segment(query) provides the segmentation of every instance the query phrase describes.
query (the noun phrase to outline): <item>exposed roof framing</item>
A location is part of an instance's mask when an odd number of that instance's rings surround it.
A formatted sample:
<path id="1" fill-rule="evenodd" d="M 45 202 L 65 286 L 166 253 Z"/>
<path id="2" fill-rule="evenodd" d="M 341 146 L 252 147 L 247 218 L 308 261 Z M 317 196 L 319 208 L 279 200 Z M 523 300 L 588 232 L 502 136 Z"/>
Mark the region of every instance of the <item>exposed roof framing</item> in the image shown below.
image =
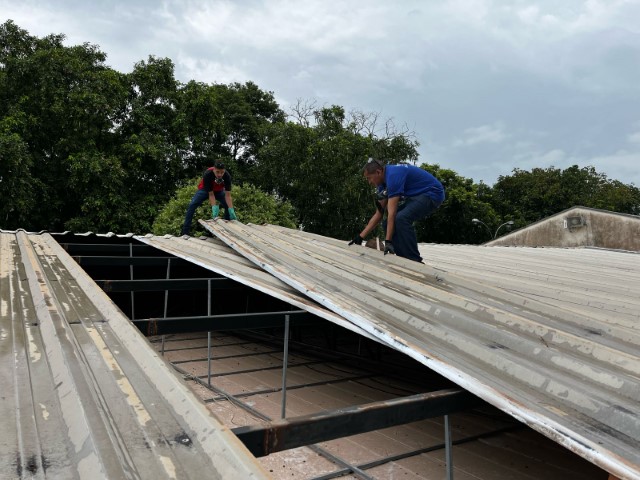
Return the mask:
<path id="1" fill-rule="evenodd" d="M 255 456 L 259 457 L 280 451 L 403 424 L 452 413 L 456 411 L 475 407 L 481 403 L 478 398 L 461 389 L 449 389 L 344 408 L 336 411 L 327 411 L 299 417 L 284 419 L 267 424 L 235 428 L 233 431 Z"/>
<path id="2" fill-rule="evenodd" d="M 149 235 L 134 237 L 138 240 L 167 253 L 171 254 L 267 294 L 334 323 L 375 341 L 379 341 L 375 336 L 353 324 L 334 312 L 325 308 L 306 296 L 298 292 L 282 281 L 257 267 L 253 263 L 218 240 L 209 238 L 158 236 Z"/>

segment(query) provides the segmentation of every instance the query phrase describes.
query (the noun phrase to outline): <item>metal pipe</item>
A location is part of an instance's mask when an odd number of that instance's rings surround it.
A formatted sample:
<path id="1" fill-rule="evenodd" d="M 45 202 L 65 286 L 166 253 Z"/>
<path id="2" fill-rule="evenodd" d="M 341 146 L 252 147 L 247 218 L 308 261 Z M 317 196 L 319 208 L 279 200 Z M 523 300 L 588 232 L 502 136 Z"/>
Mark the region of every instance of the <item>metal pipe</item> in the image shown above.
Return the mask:
<path id="1" fill-rule="evenodd" d="M 169 289 L 165 290 L 164 307 L 164 313 L 163 318 L 167 318 L 168 301 L 168 297 Z M 167 268 L 166 279 L 169 280 L 170 278 L 171 259 L 170 257 L 167 261 Z"/>
<path id="2" fill-rule="evenodd" d="M 371 477 L 363 470 L 339 457 L 324 449 L 316 445 L 309 445 L 308 448 L 320 455 L 328 459 L 332 462 L 336 464 L 345 468 L 346 473 L 351 473 L 357 478 L 361 480 L 374 480 L 375 477 Z"/>
<path id="3" fill-rule="evenodd" d="M 281 418 L 286 418 L 286 380 L 287 376 L 288 354 L 289 333 L 290 321 L 290 317 L 287 313 L 285 316 L 284 344 L 283 370 L 282 385 L 282 401 Z"/>
<path id="4" fill-rule="evenodd" d="M 209 330 L 207 337 L 207 360 L 208 374 L 207 372 L 208 385 L 211 386 L 211 333 Z"/>
<path id="5" fill-rule="evenodd" d="M 288 388 L 288 390 L 330 385 L 373 378 L 376 376 L 367 374 L 369 375 L 362 375 L 358 376 L 346 377 L 334 380 L 313 382 L 311 383 L 297 384 Z M 245 398 L 253 396 L 280 392 L 281 388 L 277 388 L 266 389 L 240 393 L 234 395 L 238 398 Z M 214 397 L 212 398 L 204 399 L 205 403 L 215 402 L 224 399 L 221 397 Z M 174 366 L 177 362 L 173 362 Z"/>
<path id="6" fill-rule="evenodd" d="M 211 315 L 209 310 L 209 314 L 205 316 L 184 316 L 161 318 L 152 318 L 138 319 L 132 322 L 134 323 L 138 323 L 150 321 L 154 321 L 158 322 L 165 321 L 185 321 L 192 320 L 200 322 L 205 320 L 222 319 L 227 319 L 256 318 L 269 316 L 281 318 L 284 312 L 280 311 L 266 312 L 261 312 L 230 314 Z M 292 314 L 297 317 L 302 316 L 304 317 L 312 315 L 308 311 L 304 310 L 300 310 L 291 312 L 287 311 L 288 314 Z"/>
<path id="7" fill-rule="evenodd" d="M 446 469 L 446 474 L 447 480 L 453 480 L 453 475 L 452 452 L 452 441 L 450 427 L 449 415 L 444 415 L 445 437 L 445 447 Z"/>
<path id="8" fill-rule="evenodd" d="M 241 370 L 230 371 L 216 374 L 212 374 L 212 377 L 220 377 L 248 373 L 258 372 L 262 372 L 280 369 L 280 366 L 275 365 L 275 366 L 256 368 Z M 325 362 L 319 360 L 317 361 L 312 361 L 295 363 L 294 366 L 299 367 L 310 365 L 321 364 Z M 206 378 L 205 374 L 197 376 L 200 378 Z"/>
<path id="9" fill-rule="evenodd" d="M 211 331 L 207 331 L 207 381 L 209 386 L 211 386 Z M 211 303 L 212 299 L 211 292 L 211 279 L 209 279 L 207 283 L 208 284 L 207 293 L 207 315 L 211 317 L 211 311 L 212 307 Z"/>
<path id="10" fill-rule="evenodd" d="M 134 291 L 130 291 L 131 303 L 131 320 L 135 320 L 135 310 L 134 295 Z M 129 245 L 129 255 L 132 259 L 133 257 L 133 245 L 131 242 Z M 130 280 L 134 280 L 133 265 L 132 263 L 130 266 Z"/>
<path id="11" fill-rule="evenodd" d="M 191 379 L 200 385 L 220 395 L 224 396 L 227 400 L 255 416 L 256 417 L 265 421 L 271 421 L 271 418 L 267 416 L 243 402 L 237 399 L 232 395 L 221 388 L 211 385 L 207 385 L 207 383 L 201 379 L 190 374 L 182 368 L 172 364 L 172 367 L 181 374 L 187 378 Z"/>
<path id="12" fill-rule="evenodd" d="M 366 470 L 380 466 L 391 462 L 396 461 L 445 448 L 445 443 L 439 444 L 377 459 L 373 461 L 356 465 L 360 470 Z M 452 442 L 454 445 L 458 445 L 471 442 L 480 439 L 504 433 L 518 429 L 526 428 L 523 424 L 516 424 L 503 427 L 493 430 L 465 437 Z M 308 480 L 328 480 L 346 475 L 350 472 L 350 468 L 344 468 L 320 476 L 314 477 Z"/>

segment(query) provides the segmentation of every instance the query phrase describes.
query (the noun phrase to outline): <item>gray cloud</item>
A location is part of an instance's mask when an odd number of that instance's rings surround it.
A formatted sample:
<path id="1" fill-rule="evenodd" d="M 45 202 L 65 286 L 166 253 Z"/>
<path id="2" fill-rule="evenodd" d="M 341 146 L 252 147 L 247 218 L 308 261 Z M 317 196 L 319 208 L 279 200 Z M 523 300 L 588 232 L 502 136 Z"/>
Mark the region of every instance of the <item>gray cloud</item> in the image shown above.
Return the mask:
<path id="1" fill-rule="evenodd" d="M 0 12 L 33 34 L 66 33 L 69 44 L 88 42 L 100 45 L 112 67 L 125 72 L 149 55 L 172 58 L 178 79 L 222 83 L 251 80 L 274 93 L 285 109 L 300 99 L 315 99 L 319 105 L 340 104 L 349 109 L 378 112 L 415 131 L 420 142 L 421 161 L 436 163 L 488 184 L 515 168 L 529 169 L 536 166 L 592 165 L 610 177 L 639 185 L 640 126 L 640 3 L 622 0 L 511 0 L 455 0 L 428 2 L 336 1 L 250 0 L 237 2 L 216 0 L 114 1 L 93 2 L 40 0 L 0 0 Z"/>

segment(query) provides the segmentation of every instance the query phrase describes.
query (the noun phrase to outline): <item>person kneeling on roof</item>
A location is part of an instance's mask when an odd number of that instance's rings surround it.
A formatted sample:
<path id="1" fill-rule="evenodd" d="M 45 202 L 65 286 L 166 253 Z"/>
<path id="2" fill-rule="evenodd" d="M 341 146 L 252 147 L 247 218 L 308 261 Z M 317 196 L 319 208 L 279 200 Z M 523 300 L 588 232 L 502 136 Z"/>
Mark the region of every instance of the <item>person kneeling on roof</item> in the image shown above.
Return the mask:
<path id="1" fill-rule="evenodd" d="M 382 220 L 385 233 L 385 245 L 384 254 L 390 253 L 419 262 L 423 261 L 418 249 L 416 234 L 412 223 L 429 216 L 443 203 L 445 196 L 445 191 L 440 181 L 427 171 L 415 166 L 406 164 L 394 165 L 385 165 L 374 159 L 369 159 L 363 169 L 363 175 L 370 184 L 376 187 L 377 208 L 367 225 L 348 245 L 361 244 L 365 238 Z M 385 209 L 388 217 L 383 221 Z"/>
<path id="2" fill-rule="evenodd" d="M 197 208 L 208 198 L 212 209 L 212 218 L 215 219 L 219 216 L 220 206 L 225 209 L 224 216 L 224 220 L 235 220 L 237 219 L 232 200 L 231 193 L 232 183 L 230 173 L 226 171 L 224 163 L 217 161 L 214 165 L 206 170 L 196 192 L 192 198 L 186 212 L 184 223 L 182 228 L 181 235 L 189 235 L 193 216 Z"/>

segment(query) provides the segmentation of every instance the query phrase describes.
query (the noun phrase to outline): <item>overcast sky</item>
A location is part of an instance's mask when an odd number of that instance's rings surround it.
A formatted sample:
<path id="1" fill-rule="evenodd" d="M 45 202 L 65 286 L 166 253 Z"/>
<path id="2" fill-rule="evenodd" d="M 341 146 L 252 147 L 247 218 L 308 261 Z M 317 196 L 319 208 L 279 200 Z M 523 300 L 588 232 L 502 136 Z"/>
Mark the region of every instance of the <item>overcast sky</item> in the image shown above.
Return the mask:
<path id="1" fill-rule="evenodd" d="M 419 1 L 191 0 L 0 0 L 0 21 L 10 19 L 34 36 L 65 33 L 68 45 L 90 42 L 107 54 L 107 64 L 120 72 L 130 72 L 135 64 L 151 55 L 170 58 L 175 63 L 177 80 L 185 83 L 192 79 L 208 83 L 255 82 L 261 89 L 272 91 L 285 112 L 299 99 L 316 101 L 319 106 L 336 104 L 351 110 L 378 113 L 382 119 L 392 118 L 398 127 L 406 124 L 420 143 L 420 162 L 437 163 L 477 182 L 494 183 L 499 175 L 510 174 L 514 168 L 592 166 L 610 178 L 640 186 L 640 0 L 423 0 Z"/>

